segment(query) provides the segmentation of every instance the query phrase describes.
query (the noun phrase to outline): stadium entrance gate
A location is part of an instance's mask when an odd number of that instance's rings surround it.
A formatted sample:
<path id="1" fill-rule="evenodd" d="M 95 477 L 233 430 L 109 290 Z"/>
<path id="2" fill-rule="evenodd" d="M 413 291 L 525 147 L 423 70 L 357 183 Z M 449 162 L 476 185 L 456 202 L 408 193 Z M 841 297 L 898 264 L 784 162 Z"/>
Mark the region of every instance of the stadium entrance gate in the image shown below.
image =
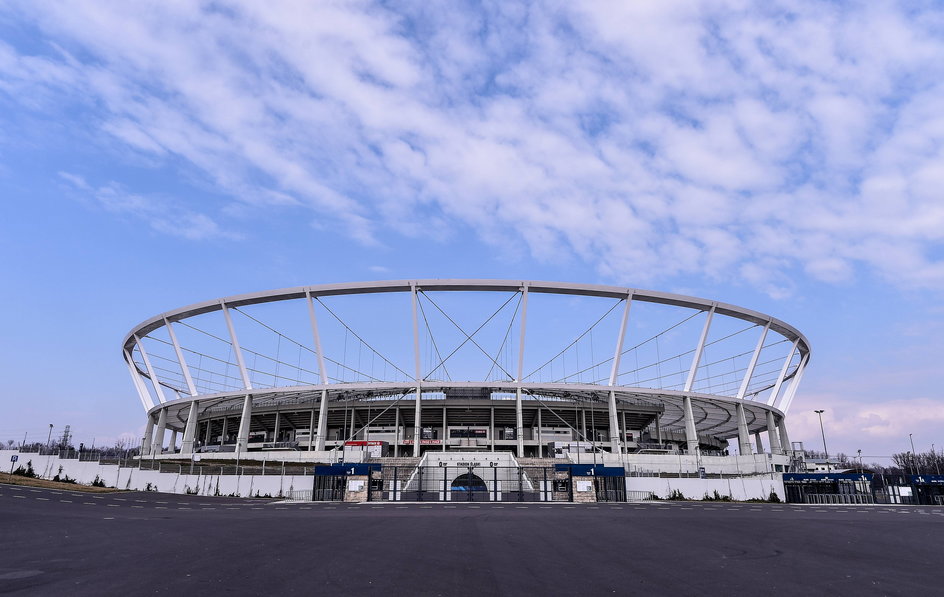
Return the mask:
<path id="1" fill-rule="evenodd" d="M 516 502 L 571 501 L 569 473 L 560 473 L 553 467 L 450 466 L 426 466 L 406 467 L 392 466 L 373 471 L 370 478 L 371 488 L 369 500 L 374 501 L 461 502 Z"/>

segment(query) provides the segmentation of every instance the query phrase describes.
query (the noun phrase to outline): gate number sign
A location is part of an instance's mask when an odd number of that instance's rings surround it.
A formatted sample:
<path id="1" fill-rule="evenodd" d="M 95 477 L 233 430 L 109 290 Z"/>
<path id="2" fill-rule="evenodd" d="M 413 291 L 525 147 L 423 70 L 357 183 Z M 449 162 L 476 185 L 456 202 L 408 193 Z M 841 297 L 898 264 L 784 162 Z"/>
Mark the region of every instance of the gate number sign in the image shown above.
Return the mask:
<path id="1" fill-rule="evenodd" d="M 18 455 L 11 455 L 11 463 L 13 463 L 17 462 L 18 458 Z"/>

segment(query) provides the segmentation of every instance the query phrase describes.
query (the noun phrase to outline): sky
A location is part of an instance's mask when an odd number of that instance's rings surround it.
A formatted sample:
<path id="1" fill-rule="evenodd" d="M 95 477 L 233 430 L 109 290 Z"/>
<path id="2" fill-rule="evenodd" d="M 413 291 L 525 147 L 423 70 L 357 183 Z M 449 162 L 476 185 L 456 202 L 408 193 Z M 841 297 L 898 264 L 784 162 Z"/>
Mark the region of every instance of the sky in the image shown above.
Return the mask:
<path id="1" fill-rule="evenodd" d="M 938 2 L 319 2 L 141 2 L 13 0 L 0 10 L 0 440 L 33 438 L 70 424 L 78 441 L 104 443 L 141 434 L 144 415 L 120 355 L 121 339 L 138 321 L 178 306 L 233 294 L 300 285 L 377 279 L 485 277 L 613 284 L 696 295 L 768 313 L 797 327 L 810 339 L 814 356 L 787 419 L 792 440 L 822 449 L 816 409 L 822 409 L 829 450 L 877 457 L 911 449 L 944 448 L 944 400 L 939 383 L 944 344 L 944 8 Z"/>

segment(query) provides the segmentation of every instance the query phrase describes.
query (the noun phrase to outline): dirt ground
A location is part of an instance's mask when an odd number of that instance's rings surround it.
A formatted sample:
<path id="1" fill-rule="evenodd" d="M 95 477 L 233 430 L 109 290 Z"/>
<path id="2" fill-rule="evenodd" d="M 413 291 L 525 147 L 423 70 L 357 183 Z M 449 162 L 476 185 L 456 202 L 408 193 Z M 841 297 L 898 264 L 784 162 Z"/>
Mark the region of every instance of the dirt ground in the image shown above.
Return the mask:
<path id="1" fill-rule="evenodd" d="M 44 479 L 24 477 L 5 473 L 0 473 L 0 483 L 16 485 L 65 490 L 94 493 L 107 493 L 119 491 L 113 488 L 94 487 L 76 483 L 66 483 L 53 481 Z"/>

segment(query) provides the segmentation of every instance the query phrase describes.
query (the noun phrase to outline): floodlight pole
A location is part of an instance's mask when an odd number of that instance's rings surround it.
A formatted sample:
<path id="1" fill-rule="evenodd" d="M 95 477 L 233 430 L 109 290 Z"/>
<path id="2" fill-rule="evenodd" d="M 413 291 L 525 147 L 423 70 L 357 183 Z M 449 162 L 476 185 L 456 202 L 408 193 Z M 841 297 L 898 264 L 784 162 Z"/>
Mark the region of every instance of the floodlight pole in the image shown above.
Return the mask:
<path id="1" fill-rule="evenodd" d="M 826 441 L 822 418 L 823 409 L 813 411 L 818 414 L 821 428 L 821 432 L 824 446 L 824 454 L 825 454 L 827 473 L 830 469 L 828 451 Z"/>

